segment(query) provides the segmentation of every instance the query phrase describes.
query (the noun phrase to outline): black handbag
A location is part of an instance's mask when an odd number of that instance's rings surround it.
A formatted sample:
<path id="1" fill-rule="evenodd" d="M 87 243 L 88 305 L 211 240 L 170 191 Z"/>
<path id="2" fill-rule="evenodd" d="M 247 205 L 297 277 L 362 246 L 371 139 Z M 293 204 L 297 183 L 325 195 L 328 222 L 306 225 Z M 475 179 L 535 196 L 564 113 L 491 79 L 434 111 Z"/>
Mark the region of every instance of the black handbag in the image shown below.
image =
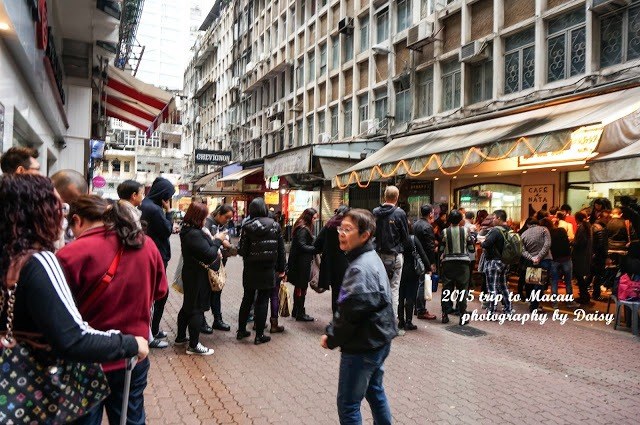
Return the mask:
<path id="1" fill-rule="evenodd" d="M 0 294 L 0 316 L 6 305 L 7 331 L 1 334 L 0 345 L 2 351 L 0 355 L 0 382 L 2 386 L 3 401 L 0 405 L 0 423 L 26 423 L 55 424 L 71 422 L 85 415 L 108 396 L 110 391 L 107 380 L 99 364 L 73 362 L 57 358 L 52 351 L 50 346 L 42 342 L 42 335 L 13 332 L 13 309 L 19 272 L 19 268 L 12 264 L 7 275 L 6 284 Z M 22 259 L 20 266 L 27 261 Z"/>
<path id="2" fill-rule="evenodd" d="M 413 251 L 412 252 L 414 260 L 414 268 L 417 275 L 420 276 L 424 275 L 426 270 L 425 266 L 417 251 L 414 238 L 412 235 L 410 238 L 412 246 Z"/>

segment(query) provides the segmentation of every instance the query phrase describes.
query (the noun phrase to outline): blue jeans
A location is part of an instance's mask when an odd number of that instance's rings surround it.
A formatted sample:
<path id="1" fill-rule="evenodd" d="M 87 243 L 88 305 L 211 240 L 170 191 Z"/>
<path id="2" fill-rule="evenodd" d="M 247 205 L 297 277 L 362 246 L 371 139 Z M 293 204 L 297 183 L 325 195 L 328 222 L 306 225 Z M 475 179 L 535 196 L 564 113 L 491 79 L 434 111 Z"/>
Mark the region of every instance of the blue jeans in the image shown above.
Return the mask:
<path id="1" fill-rule="evenodd" d="M 570 258 L 565 261 L 553 261 L 551 279 L 552 294 L 558 295 L 558 283 L 561 276 L 565 282 L 566 288 L 566 295 L 572 295 L 572 261 Z"/>
<path id="2" fill-rule="evenodd" d="M 382 425 L 391 424 L 391 414 L 390 409 L 383 385 L 384 363 L 390 352 L 390 342 L 381 348 L 371 352 L 356 354 L 341 353 L 337 401 L 338 413 L 341 425 L 350 424 L 363 424 L 360 410 L 362 399 L 366 397 L 371 409 L 375 425 Z"/>
<path id="3" fill-rule="evenodd" d="M 99 425 L 102 423 L 103 411 L 103 406 L 106 410 L 108 419 L 110 425 L 118 425 L 120 422 L 125 376 L 125 369 L 121 369 L 106 373 L 107 378 L 111 392 L 109 396 L 99 405 L 95 406 L 89 413 L 74 423 L 80 425 Z M 135 366 L 132 372 L 127 414 L 127 425 L 145 425 L 144 397 L 143 393 L 147 385 L 147 377 L 151 361 L 147 358 Z"/>

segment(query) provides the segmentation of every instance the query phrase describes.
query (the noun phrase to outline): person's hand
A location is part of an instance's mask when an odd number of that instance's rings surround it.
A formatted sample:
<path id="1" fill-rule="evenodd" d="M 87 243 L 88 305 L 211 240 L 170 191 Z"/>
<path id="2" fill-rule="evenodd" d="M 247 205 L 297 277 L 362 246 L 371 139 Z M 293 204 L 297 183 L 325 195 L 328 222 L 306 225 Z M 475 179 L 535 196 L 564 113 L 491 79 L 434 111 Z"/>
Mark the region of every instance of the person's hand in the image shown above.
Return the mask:
<path id="1" fill-rule="evenodd" d="M 170 209 L 170 200 L 162 200 L 162 207 L 164 210 L 168 212 Z"/>
<path id="2" fill-rule="evenodd" d="M 226 232 L 219 232 L 214 235 L 214 238 L 224 242 L 225 240 L 226 242 Z"/>
<path id="3" fill-rule="evenodd" d="M 228 249 L 230 249 L 232 247 L 231 243 L 227 240 L 226 239 L 222 241 L 222 244 L 223 248 Z"/>
<path id="4" fill-rule="evenodd" d="M 432 264 L 431 267 L 431 271 L 432 273 L 436 273 L 437 272 L 437 268 L 436 264 Z"/>
<path id="5" fill-rule="evenodd" d="M 322 347 L 325 349 L 329 349 L 327 342 L 328 340 L 328 336 L 326 335 L 322 335 L 320 342 L 321 347 Z"/>
<path id="6" fill-rule="evenodd" d="M 138 356 L 138 361 L 142 361 L 143 360 L 148 356 L 149 352 L 149 347 L 148 342 L 145 338 L 137 336 L 136 335 L 135 339 L 138 345 L 138 351 L 137 358 Z"/>
<path id="7" fill-rule="evenodd" d="M 534 265 L 535 265 L 539 264 L 540 260 L 538 257 L 533 257 L 533 259 L 532 260 Z"/>

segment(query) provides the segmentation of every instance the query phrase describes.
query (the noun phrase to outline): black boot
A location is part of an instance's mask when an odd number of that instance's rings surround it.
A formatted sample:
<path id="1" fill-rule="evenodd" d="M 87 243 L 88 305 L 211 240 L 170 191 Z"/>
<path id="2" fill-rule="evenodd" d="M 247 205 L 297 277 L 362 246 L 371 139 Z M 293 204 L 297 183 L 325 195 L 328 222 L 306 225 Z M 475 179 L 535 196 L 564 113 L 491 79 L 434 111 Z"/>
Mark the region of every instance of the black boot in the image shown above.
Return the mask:
<path id="1" fill-rule="evenodd" d="M 417 326 L 412 323 L 413 311 L 413 307 L 414 307 L 413 303 L 407 302 L 405 302 L 404 311 L 405 309 L 405 324 L 404 329 L 408 331 L 415 330 L 417 329 Z M 400 311 L 399 314 L 401 314 Z"/>
<path id="2" fill-rule="evenodd" d="M 225 331 L 229 331 L 230 329 L 230 325 L 229 325 L 223 321 L 221 314 L 220 316 L 214 316 L 214 321 L 212 325 L 212 328 L 216 330 Z"/>
<path id="3" fill-rule="evenodd" d="M 296 321 L 311 322 L 315 320 L 314 318 L 306 314 L 305 308 L 304 307 L 305 299 L 305 295 L 303 295 L 299 297 L 299 304 L 296 317 Z"/>
<path id="4" fill-rule="evenodd" d="M 294 295 L 294 300 L 292 309 L 291 313 L 291 317 L 295 319 L 297 316 L 300 304 L 300 296 L 298 296 Z"/>

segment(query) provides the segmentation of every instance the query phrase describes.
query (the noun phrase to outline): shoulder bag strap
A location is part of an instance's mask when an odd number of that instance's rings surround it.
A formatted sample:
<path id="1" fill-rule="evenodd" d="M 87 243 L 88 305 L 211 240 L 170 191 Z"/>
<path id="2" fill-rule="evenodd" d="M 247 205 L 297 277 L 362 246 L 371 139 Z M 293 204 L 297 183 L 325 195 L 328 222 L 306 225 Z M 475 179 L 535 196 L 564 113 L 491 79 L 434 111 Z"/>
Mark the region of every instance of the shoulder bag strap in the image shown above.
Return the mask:
<path id="1" fill-rule="evenodd" d="M 113 279 L 114 277 L 124 250 L 124 246 L 121 245 L 116 255 L 112 261 L 108 270 L 97 282 L 82 293 L 77 297 L 77 301 L 80 312 L 84 315 L 84 314 L 95 301 L 107 288 Z"/>

